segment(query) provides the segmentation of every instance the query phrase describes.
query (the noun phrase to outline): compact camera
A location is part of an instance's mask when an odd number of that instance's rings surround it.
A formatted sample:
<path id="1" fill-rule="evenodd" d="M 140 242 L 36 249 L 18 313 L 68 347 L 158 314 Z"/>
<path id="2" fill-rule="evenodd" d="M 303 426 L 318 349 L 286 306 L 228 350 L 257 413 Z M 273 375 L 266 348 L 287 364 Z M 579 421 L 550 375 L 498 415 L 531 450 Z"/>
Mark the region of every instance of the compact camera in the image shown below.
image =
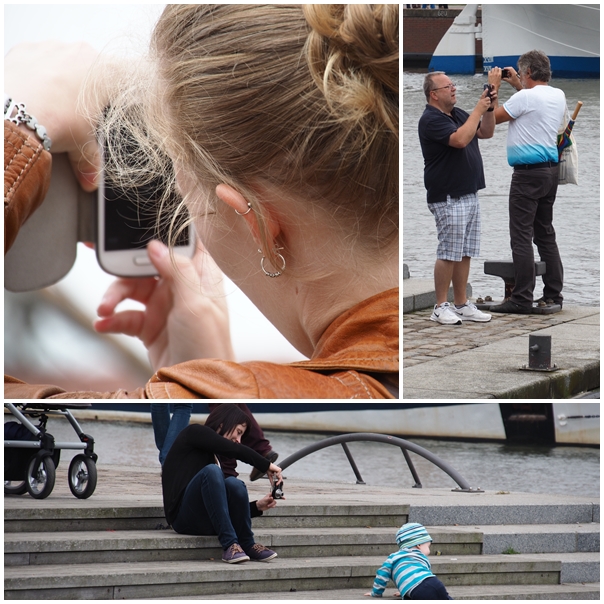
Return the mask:
<path id="1" fill-rule="evenodd" d="M 511 76 L 512 75 L 510 70 L 508 69 L 502 69 L 502 78 L 510 78 Z"/>
<path id="2" fill-rule="evenodd" d="M 274 475 L 273 482 L 273 486 L 272 495 L 273 499 L 277 500 L 278 499 L 284 499 L 283 485 L 283 481 L 279 482 L 278 483 L 278 478 Z"/>

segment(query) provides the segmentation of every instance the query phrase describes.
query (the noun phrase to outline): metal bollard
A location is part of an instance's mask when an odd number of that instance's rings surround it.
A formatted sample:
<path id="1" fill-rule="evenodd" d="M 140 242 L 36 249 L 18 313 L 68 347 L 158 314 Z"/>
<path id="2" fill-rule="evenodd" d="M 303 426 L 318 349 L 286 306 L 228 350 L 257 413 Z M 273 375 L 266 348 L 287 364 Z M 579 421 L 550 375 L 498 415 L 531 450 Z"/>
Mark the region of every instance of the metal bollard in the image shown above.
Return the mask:
<path id="1" fill-rule="evenodd" d="M 552 367 L 551 360 L 551 336 L 547 335 L 537 335 L 531 334 L 529 337 L 529 361 L 528 366 L 524 365 L 521 369 L 536 371 L 553 371 L 559 368 L 554 364 Z"/>

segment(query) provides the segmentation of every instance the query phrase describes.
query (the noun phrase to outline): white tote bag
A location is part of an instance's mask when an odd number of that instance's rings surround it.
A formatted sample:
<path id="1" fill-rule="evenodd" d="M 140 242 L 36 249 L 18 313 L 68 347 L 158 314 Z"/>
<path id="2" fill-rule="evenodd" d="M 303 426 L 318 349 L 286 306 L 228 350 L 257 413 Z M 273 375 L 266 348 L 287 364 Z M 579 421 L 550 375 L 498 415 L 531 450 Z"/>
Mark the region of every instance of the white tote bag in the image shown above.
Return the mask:
<path id="1" fill-rule="evenodd" d="M 574 184 L 578 185 L 578 153 L 576 141 L 572 132 L 571 131 L 570 139 L 572 144 L 564 149 L 559 161 L 559 185 L 570 184 Z M 559 131 L 559 135 L 563 133 L 569 120 L 568 112 L 565 117 L 565 121 L 562 125 Z"/>

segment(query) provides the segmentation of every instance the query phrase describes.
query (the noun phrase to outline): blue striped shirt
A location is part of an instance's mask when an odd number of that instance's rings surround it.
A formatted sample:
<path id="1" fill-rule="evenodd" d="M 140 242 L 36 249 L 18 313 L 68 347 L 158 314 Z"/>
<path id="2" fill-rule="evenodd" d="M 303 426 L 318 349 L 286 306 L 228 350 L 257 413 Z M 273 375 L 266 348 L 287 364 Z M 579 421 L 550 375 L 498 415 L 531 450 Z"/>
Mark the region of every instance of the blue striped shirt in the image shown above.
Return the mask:
<path id="1" fill-rule="evenodd" d="M 381 597 L 390 579 L 394 582 L 403 598 L 409 592 L 425 579 L 435 576 L 431 571 L 431 566 L 428 558 L 417 549 L 402 549 L 390 555 L 383 565 L 377 572 L 371 595 L 374 597 Z"/>

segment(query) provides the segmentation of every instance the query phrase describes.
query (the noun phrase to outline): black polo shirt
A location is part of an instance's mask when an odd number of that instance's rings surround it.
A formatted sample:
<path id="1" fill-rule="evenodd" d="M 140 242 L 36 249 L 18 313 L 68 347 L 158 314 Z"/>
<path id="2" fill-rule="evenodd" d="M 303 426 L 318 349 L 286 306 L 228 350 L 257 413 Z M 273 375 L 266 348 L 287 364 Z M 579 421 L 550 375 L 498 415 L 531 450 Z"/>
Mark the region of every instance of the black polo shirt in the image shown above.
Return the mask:
<path id="1" fill-rule="evenodd" d="M 475 193 L 485 187 L 484 171 L 477 136 L 462 150 L 448 145 L 450 136 L 470 118 L 468 113 L 456 107 L 453 108 L 451 117 L 428 103 L 419 123 L 418 128 L 420 142 L 424 159 L 424 181 L 427 192 L 427 203 L 446 201 L 447 195 L 454 197 Z"/>

